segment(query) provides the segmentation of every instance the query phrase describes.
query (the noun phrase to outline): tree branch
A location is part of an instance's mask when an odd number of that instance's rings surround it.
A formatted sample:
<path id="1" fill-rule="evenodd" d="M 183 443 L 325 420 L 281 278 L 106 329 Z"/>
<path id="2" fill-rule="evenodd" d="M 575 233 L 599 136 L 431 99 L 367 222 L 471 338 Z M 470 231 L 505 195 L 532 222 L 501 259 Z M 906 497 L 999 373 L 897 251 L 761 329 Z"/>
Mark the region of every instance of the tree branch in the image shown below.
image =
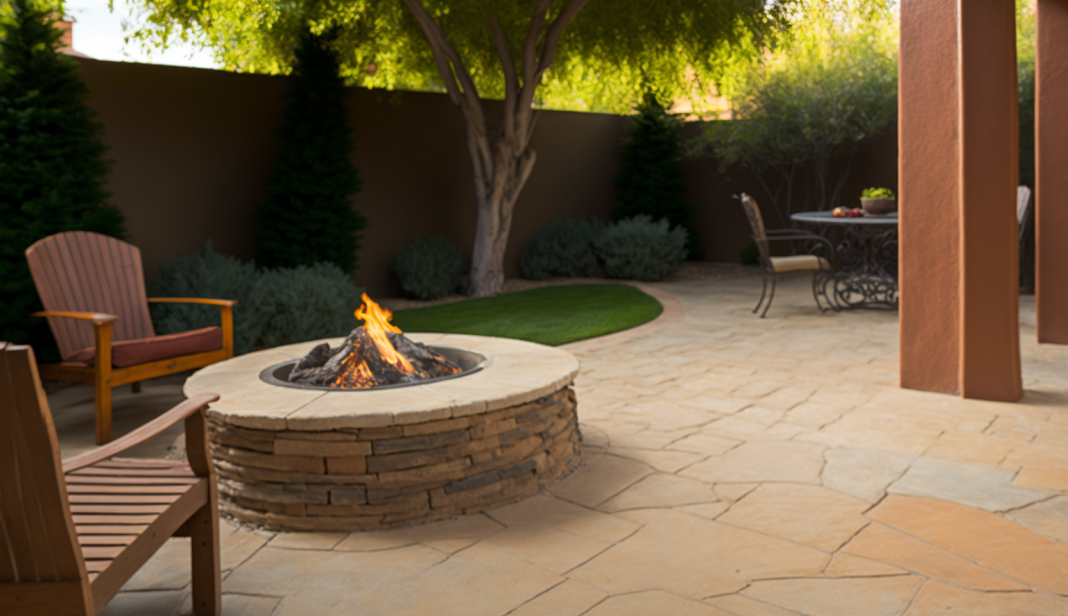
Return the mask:
<path id="1" fill-rule="evenodd" d="M 588 4 L 590 0 L 572 0 L 555 19 L 549 27 L 542 45 L 537 67 L 531 77 L 529 83 L 524 83 L 520 102 L 521 108 L 528 108 L 532 106 L 534 98 L 535 90 L 545 72 L 552 63 L 556 47 L 565 29 L 580 11 Z"/>
<path id="2" fill-rule="evenodd" d="M 518 78 L 515 70 L 515 66 L 510 57 L 506 36 L 502 30 L 496 17 L 490 16 L 489 21 L 493 33 L 495 48 L 503 68 L 505 83 L 505 97 L 504 114 L 502 120 L 503 135 L 510 141 L 514 141 L 515 131 L 515 105 L 517 98 Z"/>

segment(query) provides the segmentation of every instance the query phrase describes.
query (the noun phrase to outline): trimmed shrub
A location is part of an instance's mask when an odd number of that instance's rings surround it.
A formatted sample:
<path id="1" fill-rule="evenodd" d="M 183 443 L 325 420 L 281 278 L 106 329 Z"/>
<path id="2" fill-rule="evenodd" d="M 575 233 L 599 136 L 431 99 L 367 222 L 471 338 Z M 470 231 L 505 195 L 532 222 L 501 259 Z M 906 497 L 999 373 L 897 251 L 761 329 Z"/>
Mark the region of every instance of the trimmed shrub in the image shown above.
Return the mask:
<path id="1" fill-rule="evenodd" d="M 743 265 L 759 265 L 761 264 L 759 249 L 754 241 L 742 248 L 740 255 L 740 260 Z"/>
<path id="2" fill-rule="evenodd" d="M 312 265 L 262 271 L 249 298 L 250 319 L 257 325 L 259 333 L 258 344 L 269 347 L 330 337 L 344 336 L 360 324 L 353 314 L 360 305 L 363 289 L 352 282 L 348 275 L 333 263 L 323 262 Z"/>
<path id="3" fill-rule="evenodd" d="M 234 342 L 236 355 L 251 352 L 256 345 L 273 346 L 348 334 L 358 324 L 353 314 L 360 304 L 362 290 L 336 264 L 323 262 L 308 266 L 257 271 L 253 261 L 243 262 L 235 257 L 214 252 L 209 240 L 201 254 L 175 257 L 160 263 L 160 275 L 152 288 L 152 295 L 164 297 L 200 297 L 237 300 L 238 304 L 234 309 Z M 151 307 L 157 333 L 166 334 L 219 325 L 219 309 L 213 306 L 170 304 L 155 304 Z"/>
<path id="4" fill-rule="evenodd" d="M 88 103 L 91 91 L 81 77 L 79 66 L 73 58 L 56 52 L 61 36 L 49 7 L 29 0 L 12 0 L 0 14 L 0 205 L 0 318 L 0 340 L 33 345 L 40 361 L 59 361 L 46 319 L 30 317 L 31 312 L 42 309 L 23 253 L 32 243 L 55 233 L 74 230 L 93 231 L 120 238 L 125 235 L 124 217 L 118 209 L 107 203 L 108 195 L 105 189 L 109 165 L 105 158 L 106 147 L 101 139 L 102 126 Z"/>
<path id="5" fill-rule="evenodd" d="M 608 225 L 595 239 L 594 246 L 608 277 L 613 278 L 652 281 L 662 280 L 676 269 L 686 256 L 687 233 L 683 227 L 670 228 L 670 223 L 665 218 L 655 222 L 647 215 L 640 215 Z"/>
<path id="6" fill-rule="evenodd" d="M 160 275 L 151 288 L 151 297 L 194 297 L 236 300 L 238 305 L 233 308 L 235 354 L 243 354 L 252 350 L 260 330 L 250 317 L 250 298 L 259 276 L 253 261 L 243 262 L 235 257 L 214 252 L 210 239 L 200 254 L 175 256 L 159 263 Z M 219 308 L 214 306 L 177 304 L 152 304 L 151 309 L 156 331 L 161 335 L 220 325 Z"/>
<path id="7" fill-rule="evenodd" d="M 422 300 L 436 299 L 450 295 L 459 290 L 465 268 L 459 249 L 449 240 L 441 236 L 425 237 L 417 236 L 412 244 L 400 250 L 395 256 L 392 267 L 404 292 Z"/>
<path id="8" fill-rule="evenodd" d="M 523 251 L 520 261 L 521 272 L 525 278 L 533 280 L 543 280 L 554 276 L 571 277 L 588 277 L 595 276 L 597 272 L 597 259 L 593 246 L 594 238 L 604 229 L 604 223 L 592 217 L 589 221 L 581 218 L 555 218 L 534 237 Z"/>

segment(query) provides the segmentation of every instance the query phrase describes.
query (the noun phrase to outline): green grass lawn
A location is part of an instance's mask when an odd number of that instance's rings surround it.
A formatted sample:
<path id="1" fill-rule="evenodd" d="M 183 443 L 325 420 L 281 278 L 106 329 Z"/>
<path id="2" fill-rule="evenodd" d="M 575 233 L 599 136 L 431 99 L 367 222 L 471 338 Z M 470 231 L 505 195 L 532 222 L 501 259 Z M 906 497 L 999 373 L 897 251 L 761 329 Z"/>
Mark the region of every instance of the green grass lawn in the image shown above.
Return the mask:
<path id="1" fill-rule="evenodd" d="M 395 311 L 392 323 L 405 332 L 433 332 L 473 334 L 518 339 L 554 346 L 607 334 L 636 326 L 656 318 L 662 311 L 662 306 L 656 299 L 629 285 L 596 284 L 546 287 L 428 307 Z"/>

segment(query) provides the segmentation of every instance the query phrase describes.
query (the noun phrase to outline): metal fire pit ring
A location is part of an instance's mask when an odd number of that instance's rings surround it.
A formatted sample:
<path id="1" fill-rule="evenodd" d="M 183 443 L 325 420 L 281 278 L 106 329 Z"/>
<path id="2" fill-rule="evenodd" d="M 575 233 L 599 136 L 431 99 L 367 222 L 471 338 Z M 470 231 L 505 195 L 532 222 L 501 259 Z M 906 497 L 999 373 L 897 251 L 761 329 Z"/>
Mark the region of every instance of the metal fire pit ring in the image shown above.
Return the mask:
<path id="1" fill-rule="evenodd" d="M 477 372 L 492 365 L 492 359 L 472 350 L 451 346 L 427 346 L 460 367 L 461 371 L 455 374 L 409 382 L 376 386 L 368 388 L 344 388 L 289 382 L 288 377 L 293 368 L 300 362 L 300 358 L 277 363 L 262 370 L 259 375 L 261 381 L 273 385 L 298 389 L 317 390 L 336 392 L 366 392 L 425 385 L 466 376 Z"/>

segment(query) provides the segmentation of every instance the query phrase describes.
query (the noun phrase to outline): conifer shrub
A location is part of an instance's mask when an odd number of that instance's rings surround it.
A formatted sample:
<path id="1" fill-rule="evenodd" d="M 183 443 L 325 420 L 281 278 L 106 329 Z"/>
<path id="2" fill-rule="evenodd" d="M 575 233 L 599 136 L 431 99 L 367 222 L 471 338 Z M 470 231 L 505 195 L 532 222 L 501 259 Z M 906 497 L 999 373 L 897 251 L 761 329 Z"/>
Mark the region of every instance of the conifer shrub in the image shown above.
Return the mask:
<path id="1" fill-rule="evenodd" d="M 392 267 L 402 290 L 417 299 L 428 300 L 442 298 L 457 292 L 460 288 L 465 267 L 459 250 L 454 243 L 441 236 L 427 237 L 417 236 L 412 244 L 400 250 L 395 256 Z"/>
<path id="2" fill-rule="evenodd" d="M 301 36 L 290 83 L 286 92 L 282 122 L 276 133 L 278 147 L 276 168 L 268 179 L 269 199 L 257 209 L 257 237 L 259 261 L 265 267 L 292 267 L 326 261 L 336 264 L 343 271 L 351 275 L 358 263 L 359 233 L 366 225 L 366 219 L 353 209 L 352 197 L 362 186 L 358 171 L 350 159 L 355 144 L 344 103 L 346 92 L 339 70 L 338 58 L 331 46 L 332 34 L 316 35 L 305 32 Z"/>
<path id="3" fill-rule="evenodd" d="M 655 93 L 647 93 L 637 109 L 637 114 L 631 118 L 628 135 L 624 142 L 625 163 L 616 179 L 620 199 L 612 210 L 612 219 L 618 221 L 644 214 L 655 220 L 666 219 L 672 227 L 683 227 L 687 236 L 686 248 L 689 258 L 699 257 L 701 250 L 701 240 L 695 224 L 695 208 L 683 200 L 685 189 L 685 172 L 682 162 L 680 145 L 681 123 L 660 104 Z"/>
<path id="4" fill-rule="evenodd" d="M 91 91 L 81 79 L 75 59 L 56 52 L 61 34 L 49 12 L 29 0 L 12 0 L 0 23 L 0 296 L 0 339 L 34 345 L 39 358 L 50 360 L 58 358 L 46 321 L 28 316 L 41 307 L 23 252 L 35 241 L 56 233 L 73 230 L 92 231 L 120 238 L 125 236 L 124 215 L 109 203 L 104 186 L 109 168 L 100 134 L 102 128 L 86 101 Z"/>
<path id="5" fill-rule="evenodd" d="M 587 220 L 580 218 L 555 218 L 534 237 L 521 254 L 520 263 L 521 272 L 525 278 L 533 280 L 544 280 L 554 276 L 569 277 L 591 277 L 597 274 L 597 259 L 592 242 L 605 226 L 602 222 L 594 218 Z"/>
<path id="6" fill-rule="evenodd" d="M 672 227 L 666 218 L 655 222 L 647 215 L 643 214 L 608 225 L 594 240 L 594 247 L 606 273 L 609 278 L 655 281 L 662 280 L 675 271 L 686 256 L 686 230 L 680 227 Z"/>

